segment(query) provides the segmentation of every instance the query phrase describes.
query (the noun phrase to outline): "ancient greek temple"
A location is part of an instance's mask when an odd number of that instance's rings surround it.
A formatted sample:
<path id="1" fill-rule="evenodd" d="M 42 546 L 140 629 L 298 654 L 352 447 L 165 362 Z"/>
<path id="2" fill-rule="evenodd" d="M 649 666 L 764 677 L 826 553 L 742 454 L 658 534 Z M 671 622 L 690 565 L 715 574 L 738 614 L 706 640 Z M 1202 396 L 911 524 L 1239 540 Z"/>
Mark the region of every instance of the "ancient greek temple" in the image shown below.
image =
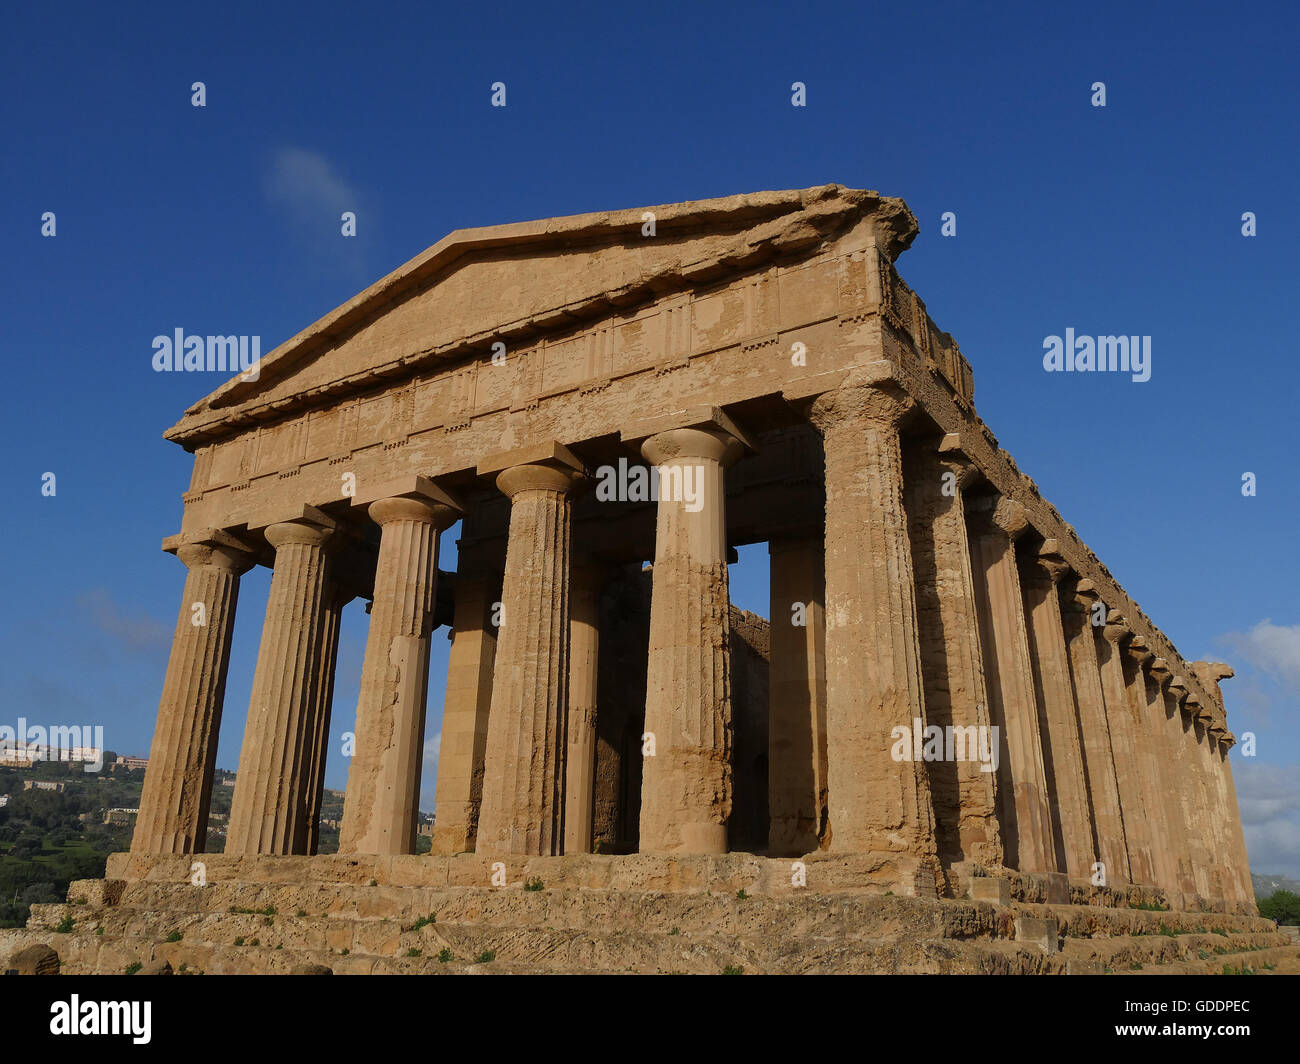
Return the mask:
<path id="1" fill-rule="evenodd" d="M 752 854 L 824 865 L 899 894 L 959 898 L 971 878 L 1011 872 L 1045 877 L 1062 902 L 1073 888 L 1138 886 L 1162 894 L 1172 907 L 1254 911 L 1219 681 L 1233 674 L 1224 664 L 1185 661 L 1003 448 L 975 411 L 972 367 L 894 268 L 918 227 L 903 201 L 834 185 L 456 231 L 288 341 L 194 406 L 165 435 L 195 456 L 179 530 L 162 544 L 187 570 L 133 845 L 137 856 L 202 853 L 240 576 L 260 564 L 272 572 L 225 850 L 234 856 L 315 854 L 343 607 L 366 600 L 368 632 L 340 838 L 342 855 L 413 855 L 426 716 L 443 699 L 433 855 Z M 731 606 L 727 563 L 750 544 L 768 545 L 771 602 L 766 620 Z M 442 631 L 451 638 L 446 692 L 428 691 L 431 640 Z M 454 569 L 440 570 L 441 536 L 459 523 Z"/>

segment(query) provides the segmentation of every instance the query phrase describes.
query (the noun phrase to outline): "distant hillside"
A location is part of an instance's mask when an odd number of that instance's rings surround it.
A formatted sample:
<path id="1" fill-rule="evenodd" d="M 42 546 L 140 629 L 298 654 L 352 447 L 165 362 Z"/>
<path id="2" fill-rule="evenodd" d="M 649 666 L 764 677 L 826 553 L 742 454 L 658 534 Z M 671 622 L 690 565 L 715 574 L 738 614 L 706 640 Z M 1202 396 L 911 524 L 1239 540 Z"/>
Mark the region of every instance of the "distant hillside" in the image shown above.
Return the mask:
<path id="1" fill-rule="evenodd" d="M 1284 890 L 1300 894 L 1300 881 L 1284 876 L 1257 874 L 1252 873 L 1251 877 L 1253 889 L 1257 899 L 1267 897 L 1279 890 Z"/>

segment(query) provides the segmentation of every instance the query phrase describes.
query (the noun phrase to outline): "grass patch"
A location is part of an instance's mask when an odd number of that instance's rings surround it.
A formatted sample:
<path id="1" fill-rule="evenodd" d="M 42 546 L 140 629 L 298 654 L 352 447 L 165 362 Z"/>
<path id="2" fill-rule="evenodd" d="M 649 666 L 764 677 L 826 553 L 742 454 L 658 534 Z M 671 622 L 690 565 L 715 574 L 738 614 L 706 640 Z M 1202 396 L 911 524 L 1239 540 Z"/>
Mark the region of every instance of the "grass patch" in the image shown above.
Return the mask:
<path id="1" fill-rule="evenodd" d="M 475 963 L 483 964 L 492 962 L 495 958 L 495 951 L 491 950 L 484 950 L 476 959 Z"/>
<path id="2" fill-rule="evenodd" d="M 523 889 L 530 892 L 540 891 L 544 889 L 543 881 L 539 878 L 534 878 L 525 882 Z"/>
<path id="3" fill-rule="evenodd" d="M 138 961 L 134 961 L 126 966 L 124 970 L 124 974 L 130 976 L 136 974 L 143 966 L 142 962 Z"/>

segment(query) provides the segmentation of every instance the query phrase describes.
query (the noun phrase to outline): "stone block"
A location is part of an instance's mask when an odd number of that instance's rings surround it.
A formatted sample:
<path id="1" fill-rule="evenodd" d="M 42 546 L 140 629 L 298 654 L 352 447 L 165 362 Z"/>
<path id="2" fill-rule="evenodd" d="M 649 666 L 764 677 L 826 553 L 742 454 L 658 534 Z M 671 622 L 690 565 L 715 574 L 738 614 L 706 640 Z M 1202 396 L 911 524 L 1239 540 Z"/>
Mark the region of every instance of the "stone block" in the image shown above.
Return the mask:
<path id="1" fill-rule="evenodd" d="M 1011 901 L 1011 886 L 1008 880 L 995 877 L 973 877 L 969 882 L 969 892 L 972 900 L 991 902 L 998 905 L 1009 905 Z"/>
<path id="2" fill-rule="evenodd" d="M 1057 953 L 1059 949 L 1058 921 L 1054 918 L 1042 918 L 1022 916 L 1015 919 L 1015 940 L 1037 946 L 1046 954 L 1051 955 Z"/>

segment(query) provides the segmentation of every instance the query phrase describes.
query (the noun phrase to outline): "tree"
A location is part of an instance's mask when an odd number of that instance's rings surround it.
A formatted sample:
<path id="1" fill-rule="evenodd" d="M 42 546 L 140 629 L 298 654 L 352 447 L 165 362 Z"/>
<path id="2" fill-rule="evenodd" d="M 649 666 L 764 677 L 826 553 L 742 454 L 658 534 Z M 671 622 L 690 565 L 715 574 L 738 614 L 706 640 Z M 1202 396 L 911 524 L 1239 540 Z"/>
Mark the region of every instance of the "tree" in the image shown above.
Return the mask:
<path id="1" fill-rule="evenodd" d="M 1272 895 L 1259 901 L 1258 906 L 1261 915 L 1276 920 L 1279 924 L 1300 925 L 1300 894 L 1285 890 L 1278 890 Z"/>

